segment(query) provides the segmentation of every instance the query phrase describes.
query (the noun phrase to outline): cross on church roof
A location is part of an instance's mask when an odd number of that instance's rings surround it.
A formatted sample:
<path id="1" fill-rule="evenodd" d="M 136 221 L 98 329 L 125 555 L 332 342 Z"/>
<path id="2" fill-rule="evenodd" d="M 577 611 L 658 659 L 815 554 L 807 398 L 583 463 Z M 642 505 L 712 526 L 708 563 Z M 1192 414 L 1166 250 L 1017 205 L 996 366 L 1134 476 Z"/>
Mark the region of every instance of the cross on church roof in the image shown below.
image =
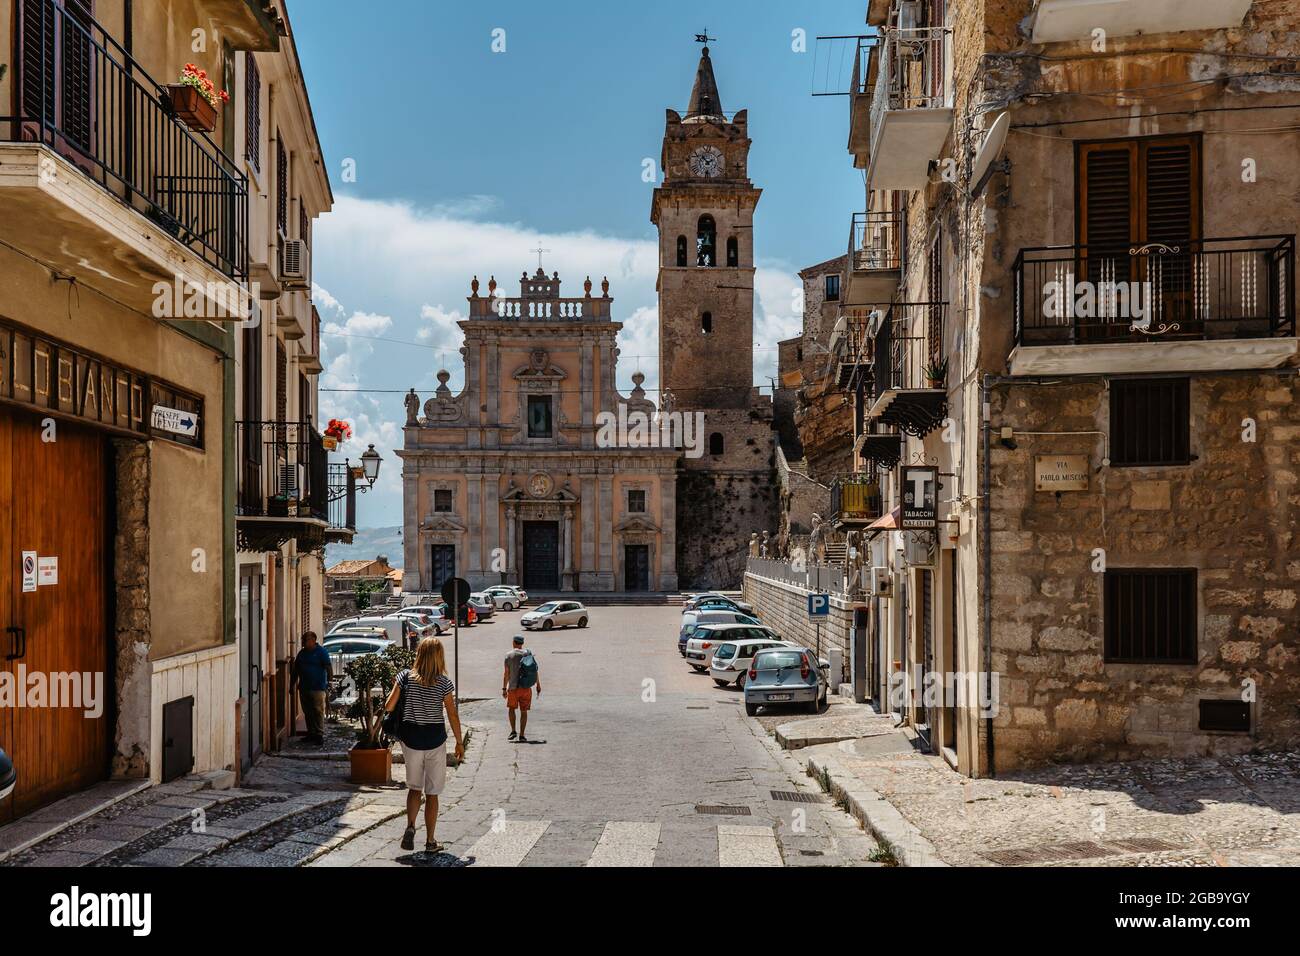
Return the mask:
<path id="1" fill-rule="evenodd" d="M 538 265 L 539 273 L 542 269 L 542 254 L 552 251 L 549 249 L 539 247 L 528 251 L 538 253 Z"/>

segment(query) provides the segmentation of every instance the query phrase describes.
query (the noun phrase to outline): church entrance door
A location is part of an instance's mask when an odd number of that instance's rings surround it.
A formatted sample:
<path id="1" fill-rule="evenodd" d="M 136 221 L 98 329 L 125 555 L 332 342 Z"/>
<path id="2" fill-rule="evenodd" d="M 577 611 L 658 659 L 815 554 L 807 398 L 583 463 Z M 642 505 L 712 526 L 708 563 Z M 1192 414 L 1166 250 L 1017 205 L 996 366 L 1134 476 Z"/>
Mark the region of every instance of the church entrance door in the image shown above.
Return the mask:
<path id="1" fill-rule="evenodd" d="M 555 521 L 524 521 L 523 526 L 523 586 L 528 589 L 545 590 L 557 590 L 559 586 L 559 524 Z"/>
<path id="2" fill-rule="evenodd" d="M 649 546 L 642 544 L 625 545 L 624 567 L 625 571 L 625 591 L 649 591 Z"/>

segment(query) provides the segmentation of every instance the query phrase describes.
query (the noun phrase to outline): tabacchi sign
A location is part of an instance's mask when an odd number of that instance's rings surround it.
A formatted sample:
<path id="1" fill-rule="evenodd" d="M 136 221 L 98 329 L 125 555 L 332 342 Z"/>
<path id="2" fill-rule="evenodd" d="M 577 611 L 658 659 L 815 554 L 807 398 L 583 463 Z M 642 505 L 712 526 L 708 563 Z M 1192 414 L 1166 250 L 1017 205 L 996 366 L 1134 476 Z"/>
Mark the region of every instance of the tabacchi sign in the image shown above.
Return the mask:
<path id="1" fill-rule="evenodd" d="M 905 466 L 901 468 L 901 483 L 902 500 L 900 525 L 903 530 L 937 530 L 937 520 L 938 468 L 931 466 Z"/>

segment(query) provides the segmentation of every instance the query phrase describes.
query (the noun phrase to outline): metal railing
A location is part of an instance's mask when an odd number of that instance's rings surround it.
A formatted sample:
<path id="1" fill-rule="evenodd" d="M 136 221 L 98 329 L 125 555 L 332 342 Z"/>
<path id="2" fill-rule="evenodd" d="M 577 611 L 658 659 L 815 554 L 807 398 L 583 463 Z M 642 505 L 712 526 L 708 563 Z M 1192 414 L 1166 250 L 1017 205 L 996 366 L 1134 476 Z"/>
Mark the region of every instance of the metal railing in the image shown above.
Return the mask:
<path id="1" fill-rule="evenodd" d="M 940 27 L 911 29 L 891 29 L 886 31 L 878 46 L 879 63 L 872 95 L 871 116 L 872 141 L 874 145 L 886 112 L 895 110 L 932 109 L 945 107 L 947 101 L 946 72 L 947 29 Z"/>
<path id="2" fill-rule="evenodd" d="M 251 517 L 309 518 L 327 521 L 329 517 L 327 455 L 321 436 L 309 422 L 286 422 L 236 421 L 236 446 L 239 456 L 239 469 L 237 475 L 237 515 Z"/>
<path id="3" fill-rule="evenodd" d="M 943 382 L 931 379 L 942 356 L 942 336 L 946 303 L 895 303 L 890 310 L 889 316 L 881 323 L 872 343 L 874 395 L 878 398 L 887 390 L 918 390 L 942 387 Z"/>
<path id="4" fill-rule="evenodd" d="M 843 568 L 816 564 L 799 564 L 773 559 L 748 557 L 745 572 L 810 591 L 822 591 L 840 595 L 844 592 L 845 572 Z"/>
<path id="5" fill-rule="evenodd" d="M 25 0 L 16 33 L 27 41 L 15 66 L 11 99 L 16 115 L 0 116 L 0 140 L 45 144 L 231 279 L 247 278 L 248 185 L 235 163 L 207 138 L 195 134 L 172 113 L 166 91 L 79 5 L 61 5 L 51 0 Z"/>
<path id="6" fill-rule="evenodd" d="M 830 497 L 829 518 L 832 523 L 848 521 L 873 521 L 883 516 L 883 497 L 879 479 L 873 471 L 840 476 L 832 480 L 830 487 Z"/>
<path id="7" fill-rule="evenodd" d="M 331 462 L 328 466 L 328 531 L 356 532 L 356 514 L 357 480 L 353 467 L 347 464 Z"/>
<path id="8" fill-rule="evenodd" d="M 856 212 L 852 217 L 848 251 L 849 266 L 852 271 L 899 270 L 901 265 L 900 242 L 902 220 L 901 212 L 892 211 Z"/>
<path id="9" fill-rule="evenodd" d="M 1208 340 L 1270 337 L 1295 334 L 1294 290 L 1295 238 L 1291 235 L 1152 242 L 1121 247 L 1093 245 L 1022 248 L 1014 264 L 1014 332 L 1016 345 L 1054 345 L 1105 342 L 1153 342 L 1194 339 Z"/>

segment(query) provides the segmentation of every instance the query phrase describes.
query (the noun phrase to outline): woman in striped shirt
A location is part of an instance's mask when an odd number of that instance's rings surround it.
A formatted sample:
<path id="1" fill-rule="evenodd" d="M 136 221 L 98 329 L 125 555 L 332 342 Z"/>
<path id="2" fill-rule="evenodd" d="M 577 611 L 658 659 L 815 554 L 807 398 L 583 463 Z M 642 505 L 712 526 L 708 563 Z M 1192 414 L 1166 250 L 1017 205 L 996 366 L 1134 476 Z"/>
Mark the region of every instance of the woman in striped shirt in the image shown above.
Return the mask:
<path id="1" fill-rule="evenodd" d="M 400 735 L 408 788 L 407 809 L 407 827 L 400 843 L 403 850 L 414 850 L 415 827 L 422 797 L 425 801 L 426 853 L 435 853 L 442 849 L 434 837 L 439 803 L 438 796 L 443 789 L 447 767 L 445 714 L 450 720 L 455 739 L 455 755 L 457 763 L 464 759 L 463 739 L 455 698 L 455 686 L 446 673 L 445 653 L 441 641 L 435 637 L 423 638 L 417 647 L 414 668 L 401 672 L 386 704 L 386 711 L 392 712 L 400 701 L 403 709 Z"/>

